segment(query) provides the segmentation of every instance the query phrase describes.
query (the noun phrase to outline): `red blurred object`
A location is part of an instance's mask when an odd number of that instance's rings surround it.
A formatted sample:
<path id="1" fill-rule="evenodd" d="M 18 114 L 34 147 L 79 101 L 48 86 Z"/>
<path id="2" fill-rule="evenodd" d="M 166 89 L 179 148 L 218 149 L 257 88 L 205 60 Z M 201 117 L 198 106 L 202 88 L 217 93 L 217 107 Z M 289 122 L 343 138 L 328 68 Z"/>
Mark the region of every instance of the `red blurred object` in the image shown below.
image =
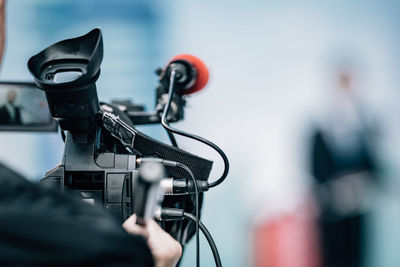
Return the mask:
<path id="1" fill-rule="evenodd" d="M 257 225 L 254 230 L 254 267 L 321 267 L 321 261 L 319 246 L 317 226 L 313 210 L 309 205 L 304 205 L 291 214 L 283 214 L 267 220 Z"/>
<path id="2" fill-rule="evenodd" d="M 189 54 L 180 54 L 175 56 L 169 61 L 171 62 L 177 60 L 183 60 L 189 62 L 197 71 L 197 76 L 196 76 L 194 84 L 189 88 L 184 91 L 184 94 L 189 94 L 194 93 L 199 91 L 205 87 L 209 79 L 209 71 L 207 67 L 203 61 L 197 57 Z"/>

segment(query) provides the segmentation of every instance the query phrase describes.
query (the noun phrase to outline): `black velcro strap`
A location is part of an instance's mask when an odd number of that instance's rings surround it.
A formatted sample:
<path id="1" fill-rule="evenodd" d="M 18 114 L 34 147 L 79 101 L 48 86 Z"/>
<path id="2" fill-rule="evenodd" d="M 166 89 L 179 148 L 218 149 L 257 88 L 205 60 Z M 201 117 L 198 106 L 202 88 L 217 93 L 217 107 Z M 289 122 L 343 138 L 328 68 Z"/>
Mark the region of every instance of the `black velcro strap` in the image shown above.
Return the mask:
<path id="1" fill-rule="evenodd" d="M 193 172 L 195 179 L 202 180 L 208 180 L 212 167 L 213 162 L 197 156 L 177 148 L 158 141 L 142 133 L 135 128 L 132 122 L 126 114 L 114 105 L 105 104 L 113 109 L 113 113 L 117 115 L 125 123 L 132 128 L 135 136 L 133 138 L 133 145 L 134 151 L 139 153 L 142 156 L 156 157 L 168 160 L 179 162 L 185 165 Z M 190 178 L 188 173 L 184 170 L 180 168 L 171 168 L 167 167 L 168 174 L 178 178 Z"/>
<path id="2" fill-rule="evenodd" d="M 137 130 L 134 142 L 134 148 L 142 153 L 143 156 L 153 156 L 173 161 L 179 162 L 187 166 L 193 173 L 196 179 L 201 180 L 208 180 L 209 175 L 212 167 L 213 162 L 186 152 L 178 148 L 167 145 L 149 137 L 138 131 Z M 177 168 L 171 168 L 169 171 L 171 175 L 178 177 L 184 177 L 189 178 L 187 173 L 183 169 Z"/>

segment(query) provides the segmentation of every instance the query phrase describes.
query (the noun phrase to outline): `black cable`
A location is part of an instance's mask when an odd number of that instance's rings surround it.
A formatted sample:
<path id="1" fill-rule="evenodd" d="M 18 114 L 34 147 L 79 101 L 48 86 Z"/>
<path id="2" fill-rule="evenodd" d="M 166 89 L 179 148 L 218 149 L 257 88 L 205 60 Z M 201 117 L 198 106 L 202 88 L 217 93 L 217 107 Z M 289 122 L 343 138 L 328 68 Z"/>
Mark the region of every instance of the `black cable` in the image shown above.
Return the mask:
<path id="1" fill-rule="evenodd" d="M 200 229 L 203 233 L 207 240 L 212 251 L 215 262 L 217 267 L 221 267 L 222 265 L 219 253 L 215 243 L 211 235 L 208 230 L 205 226 L 201 221 L 196 220 L 196 217 L 189 213 L 183 212 L 183 217 L 200 223 L 199 224 Z"/>
<path id="2" fill-rule="evenodd" d="M 166 129 L 167 134 L 171 142 L 172 146 L 177 147 L 178 147 L 176 140 L 172 132 L 171 132 Z"/>
<path id="3" fill-rule="evenodd" d="M 193 174 L 191 170 L 185 165 L 181 163 L 177 162 L 177 166 L 183 169 L 187 172 L 188 172 L 192 179 L 194 184 L 195 192 L 195 206 L 196 226 L 196 266 L 199 267 L 200 265 L 200 250 L 199 231 L 199 221 L 200 223 L 199 214 L 199 192 L 197 183 Z"/>
<path id="4" fill-rule="evenodd" d="M 180 220 L 185 218 L 197 223 L 199 223 L 200 230 L 202 231 L 205 236 L 212 251 L 215 262 L 217 267 L 223 266 L 222 265 L 221 261 L 217 247 L 211 235 L 208 230 L 202 222 L 196 218 L 193 214 L 185 212 L 183 209 L 169 208 L 162 208 L 161 211 L 160 218 L 161 220 L 170 219 Z"/>
<path id="5" fill-rule="evenodd" d="M 140 162 L 151 161 L 156 162 L 160 162 L 165 165 L 173 167 L 179 167 L 185 170 L 190 176 L 193 181 L 195 192 L 195 215 L 197 220 L 196 221 L 196 253 L 196 266 L 199 267 L 200 265 L 200 248 L 199 243 L 200 245 L 199 238 L 199 192 L 197 183 L 193 173 L 185 164 L 179 162 L 161 159 L 159 158 L 140 158 Z"/>
<path id="6" fill-rule="evenodd" d="M 177 239 L 180 244 L 181 244 L 183 250 L 184 247 L 183 238 L 184 231 L 190 227 L 187 224 L 185 228 L 183 227 L 184 225 L 183 219 L 182 221 L 176 223 L 180 224 L 178 226 L 179 231 L 178 233 L 179 239 Z M 178 203 L 178 207 L 184 210 L 185 210 L 186 206 L 186 202 L 183 201 L 183 202 Z M 193 202 L 193 199 L 192 200 Z"/>
<path id="7" fill-rule="evenodd" d="M 167 121 L 167 117 L 171 103 L 174 91 L 176 71 L 172 70 L 170 78 L 169 90 L 168 95 L 168 100 L 163 112 L 161 121 L 162 125 L 166 130 L 171 132 L 177 134 L 196 140 L 211 147 L 216 151 L 217 151 L 222 158 L 224 163 L 224 171 L 220 178 L 209 184 L 209 188 L 214 187 L 222 183 L 226 178 L 229 171 L 229 161 L 227 157 L 223 151 L 216 145 L 208 140 L 199 136 L 177 129 L 169 125 Z"/>

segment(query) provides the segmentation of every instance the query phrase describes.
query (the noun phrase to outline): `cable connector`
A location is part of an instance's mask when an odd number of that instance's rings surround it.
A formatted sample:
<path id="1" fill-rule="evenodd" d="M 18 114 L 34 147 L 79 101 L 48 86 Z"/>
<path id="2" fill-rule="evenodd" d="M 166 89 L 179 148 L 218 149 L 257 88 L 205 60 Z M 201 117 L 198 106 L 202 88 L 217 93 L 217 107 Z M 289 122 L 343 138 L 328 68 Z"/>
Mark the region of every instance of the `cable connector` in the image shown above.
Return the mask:
<path id="1" fill-rule="evenodd" d="M 179 220 L 183 220 L 184 218 L 184 211 L 183 209 L 167 208 L 160 208 L 156 210 L 155 214 L 155 218 L 162 221 L 175 220 L 173 221 Z"/>
<path id="2" fill-rule="evenodd" d="M 193 180 L 185 178 L 166 178 L 162 180 L 161 181 L 161 187 L 162 187 L 164 191 L 164 195 L 180 195 L 195 194 L 195 189 Z M 204 192 L 208 191 L 209 187 L 207 181 L 197 180 L 196 179 L 197 187 L 199 192 Z"/>
<path id="3" fill-rule="evenodd" d="M 144 157 L 139 157 L 136 159 L 136 163 L 139 165 L 145 162 L 159 162 L 166 166 L 175 167 L 177 167 L 179 163 L 175 161 L 166 160 L 161 158 L 157 158 L 149 157 L 148 158 Z"/>

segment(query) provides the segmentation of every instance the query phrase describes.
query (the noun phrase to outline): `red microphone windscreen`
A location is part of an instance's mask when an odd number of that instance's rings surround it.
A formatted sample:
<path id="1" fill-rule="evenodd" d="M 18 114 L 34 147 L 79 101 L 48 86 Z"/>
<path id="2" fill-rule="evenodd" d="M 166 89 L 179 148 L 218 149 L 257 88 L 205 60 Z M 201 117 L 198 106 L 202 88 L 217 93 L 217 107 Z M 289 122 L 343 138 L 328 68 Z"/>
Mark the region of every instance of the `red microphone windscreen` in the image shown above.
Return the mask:
<path id="1" fill-rule="evenodd" d="M 195 78 L 194 84 L 185 90 L 183 94 L 190 94 L 199 91 L 205 87 L 209 79 L 209 71 L 207 67 L 204 62 L 200 59 L 192 55 L 188 54 L 181 54 L 173 57 L 170 61 L 170 62 L 178 60 L 183 60 L 189 62 L 197 71 L 197 75 Z"/>

